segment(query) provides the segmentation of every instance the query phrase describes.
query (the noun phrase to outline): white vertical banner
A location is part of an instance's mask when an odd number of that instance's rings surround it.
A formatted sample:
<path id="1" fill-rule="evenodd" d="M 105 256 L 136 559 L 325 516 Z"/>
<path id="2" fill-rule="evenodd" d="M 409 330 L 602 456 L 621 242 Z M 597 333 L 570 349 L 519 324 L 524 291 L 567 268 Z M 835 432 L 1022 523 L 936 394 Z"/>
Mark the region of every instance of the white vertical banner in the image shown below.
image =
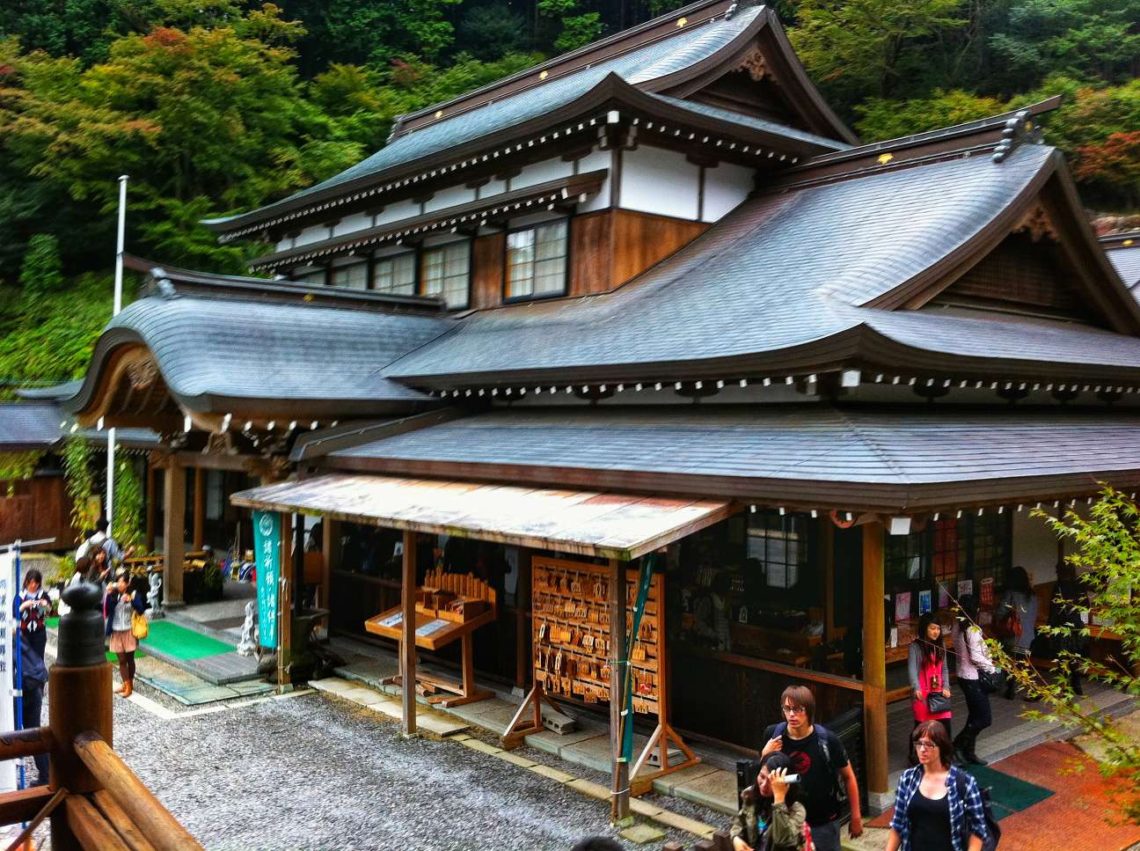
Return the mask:
<path id="1" fill-rule="evenodd" d="M 14 653 L 14 639 L 18 637 L 18 625 L 13 613 L 13 603 L 16 592 L 16 555 L 13 550 L 0 553 L 0 730 L 10 731 L 15 729 L 14 702 L 16 685 L 14 680 L 16 668 Z M 0 761 L 0 792 L 17 790 L 18 786 L 18 760 Z"/>

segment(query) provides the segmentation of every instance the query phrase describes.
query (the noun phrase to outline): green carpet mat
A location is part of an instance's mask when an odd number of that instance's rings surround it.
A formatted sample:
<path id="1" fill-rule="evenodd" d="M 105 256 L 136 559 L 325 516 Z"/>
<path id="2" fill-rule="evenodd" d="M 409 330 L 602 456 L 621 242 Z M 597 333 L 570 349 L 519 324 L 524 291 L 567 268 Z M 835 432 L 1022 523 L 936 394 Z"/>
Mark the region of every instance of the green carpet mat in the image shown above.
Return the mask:
<path id="1" fill-rule="evenodd" d="M 971 765 L 965 769 L 975 777 L 981 788 L 990 788 L 994 817 L 999 820 L 1034 805 L 1054 794 L 1052 790 L 1021 780 L 988 767 Z"/>
<path id="2" fill-rule="evenodd" d="M 190 660 L 226 653 L 234 652 L 235 646 L 201 634 L 165 620 L 151 621 L 148 638 L 141 642 L 143 649 L 151 648 L 154 652 L 179 659 Z"/>

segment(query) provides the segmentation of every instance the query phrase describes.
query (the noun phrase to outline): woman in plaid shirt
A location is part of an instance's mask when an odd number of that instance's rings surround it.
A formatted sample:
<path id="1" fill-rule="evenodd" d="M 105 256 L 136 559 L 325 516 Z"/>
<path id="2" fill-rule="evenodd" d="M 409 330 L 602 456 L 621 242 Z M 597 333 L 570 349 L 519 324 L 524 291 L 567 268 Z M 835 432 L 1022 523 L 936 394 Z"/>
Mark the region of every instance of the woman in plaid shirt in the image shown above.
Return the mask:
<path id="1" fill-rule="evenodd" d="M 981 851 L 988 834 L 981 795 L 975 779 L 952 764 L 953 746 L 942 724 L 936 721 L 926 721 L 917 726 L 911 736 L 920 764 L 905 771 L 900 778 L 886 851 Z"/>

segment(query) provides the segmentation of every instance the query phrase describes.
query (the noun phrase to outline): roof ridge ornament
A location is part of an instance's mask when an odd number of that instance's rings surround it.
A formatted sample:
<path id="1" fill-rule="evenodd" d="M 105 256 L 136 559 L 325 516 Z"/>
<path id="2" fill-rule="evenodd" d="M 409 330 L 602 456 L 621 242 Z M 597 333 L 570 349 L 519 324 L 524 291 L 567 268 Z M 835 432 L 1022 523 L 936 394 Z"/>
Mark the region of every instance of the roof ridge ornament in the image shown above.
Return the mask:
<path id="1" fill-rule="evenodd" d="M 153 289 L 161 298 L 168 299 L 178 298 L 178 294 L 173 283 L 163 268 L 155 266 L 151 269 L 150 273 L 153 284 Z"/>
<path id="2" fill-rule="evenodd" d="M 725 14 L 724 19 L 730 20 L 739 12 L 755 6 L 765 6 L 764 0 L 735 0 Z"/>
<path id="3" fill-rule="evenodd" d="M 1000 164 L 1021 144 L 1042 144 L 1042 129 L 1028 109 L 1022 109 L 1017 112 L 1004 123 L 1001 140 L 995 148 L 992 157 L 993 162 Z"/>

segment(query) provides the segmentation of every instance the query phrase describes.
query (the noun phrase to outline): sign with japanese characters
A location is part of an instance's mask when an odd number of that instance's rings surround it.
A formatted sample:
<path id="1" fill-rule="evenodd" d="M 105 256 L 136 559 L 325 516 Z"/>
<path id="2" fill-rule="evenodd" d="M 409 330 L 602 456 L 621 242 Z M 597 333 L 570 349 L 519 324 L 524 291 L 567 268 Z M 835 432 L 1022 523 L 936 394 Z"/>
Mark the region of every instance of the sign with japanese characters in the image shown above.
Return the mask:
<path id="1" fill-rule="evenodd" d="M 277 647 L 278 635 L 278 587 L 280 576 L 281 518 L 277 512 L 253 511 L 253 520 L 256 564 L 259 629 L 259 642 L 261 646 L 272 649 Z"/>
<path id="2" fill-rule="evenodd" d="M 14 699 L 17 686 L 15 679 L 16 667 L 14 657 L 18 625 L 13 613 L 14 596 L 16 592 L 16 554 L 12 551 L 0 553 L 0 730 L 9 731 L 15 729 Z M 12 791 L 17 789 L 17 760 L 0 761 L 0 791 Z"/>

